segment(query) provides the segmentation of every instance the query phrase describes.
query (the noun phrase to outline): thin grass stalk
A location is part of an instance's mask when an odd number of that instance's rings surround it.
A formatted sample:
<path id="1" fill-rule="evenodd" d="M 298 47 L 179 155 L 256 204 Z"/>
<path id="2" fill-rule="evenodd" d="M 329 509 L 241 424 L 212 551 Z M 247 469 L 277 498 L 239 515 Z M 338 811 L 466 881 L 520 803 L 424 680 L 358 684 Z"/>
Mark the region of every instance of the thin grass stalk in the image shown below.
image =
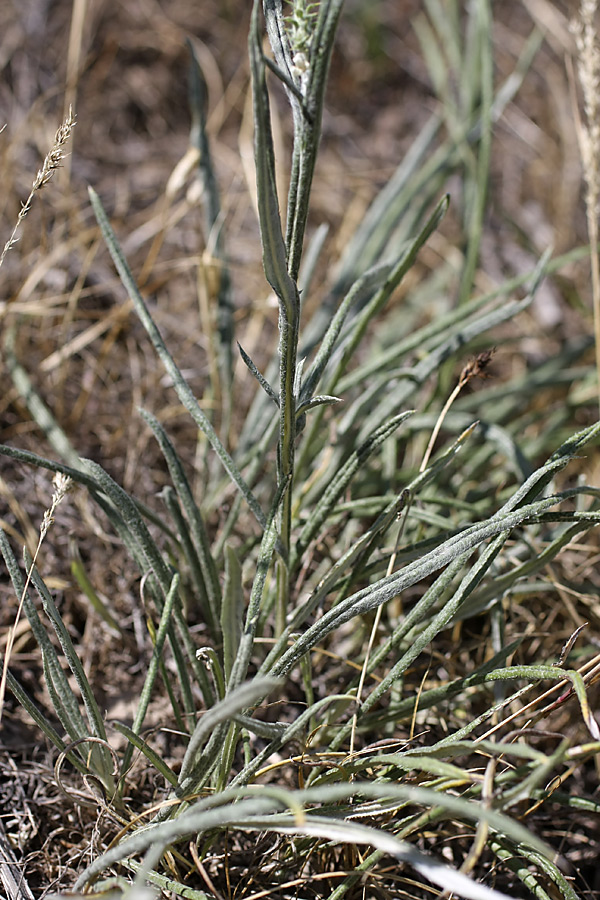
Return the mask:
<path id="1" fill-rule="evenodd" d="M 486 678 L 489 673 L 499 668 L 521 643 L 523 639 L 517 639 L 499 651 L 482 665 L 469 675 L 464 678 L 454 680 L 436 688 L 420 692 L 418 700 L 418 707 L 420 711 L 441 706 L 446 700 L 466 691 L 470 688 L 485 683 Z M 369 714 L 362 710 L 359 726 L 366 730 L 380 727 L 389 722 L 399 722 L 413 716 L 415 708 L 415 697 L 409 697 L 395 703 L 391 709 Z M 372 672 L 376 664 L 373 658 L 366 673 Z"/>
<path id="2" fill-rule="evenodd" d="M 66 495 L 72 487 L 72 483 L 69 478 L 61 475 L 55 475 L 53 481 L 55 489 L 53 493 L 50 507 L 44 513 L 34 554 L 27 566 L 28 571 L 26 581 L 19 596 L 19 601 L 14 621 L 7 634 L 5 657 L 0 684 L 0 722 L 3 712 L 7 673 L 17 627 L 23 607 L 26 601 L 28 587 L 33 575 L 33 570 L 43 543 L 54 521 L 54 514 Z"/>
<path id="3" fill-rule="evenodd" d="M 17 242 L 17 234 L 22 223 L 32 205 L 35 194 L 48 184 L 56 170 L 60 168 L 65 155 L 64 151 L 68 140 L 76 123 L 72 108 L 70 106 L 68 112 L 62 124 L 56 131 L 52 147 L 45 157 L 41 168 L 36 175 L 29 196 L 22 205 L 16 222 L 10 237 L 6 242 L 0 255 L 0 266 L 2 265 L 7 253 Z"/>
<path id="4" fill-rule="evenodd" d="M 159 663 L 167 635 L 172 613 L 177 598 L 179 587 L 179 576 L 175 573 L 162 611 L 154 646 L 152 658 L 149 664 L 137 707 L 135 718 L 132 727 L 132 731 L 136 736 L 140 734 L 147 712 L 159 668 Z M 127 773 L 132 758 L 134 745 L 129 742 L 123 755 L 121 767 L 122 777 Z"/>

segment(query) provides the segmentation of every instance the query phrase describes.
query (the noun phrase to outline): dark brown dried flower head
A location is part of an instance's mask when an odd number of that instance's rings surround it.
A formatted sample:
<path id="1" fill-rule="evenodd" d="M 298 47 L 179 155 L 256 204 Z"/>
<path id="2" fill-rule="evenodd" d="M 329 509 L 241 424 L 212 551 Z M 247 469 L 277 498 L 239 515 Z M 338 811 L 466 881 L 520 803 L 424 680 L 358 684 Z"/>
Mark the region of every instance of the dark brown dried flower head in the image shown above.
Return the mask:
<path id="1" fill-rule="evenodd" d="M 491 360 L 495 352 L 495 348 L 491 348 L 481 352 L 467 363 L 463 369 L 460 376 L 459 383 L 461 387 L 467 384 L 473 377 L 481 377 L 485 378 L 490 376 L 485 371 Z"/>

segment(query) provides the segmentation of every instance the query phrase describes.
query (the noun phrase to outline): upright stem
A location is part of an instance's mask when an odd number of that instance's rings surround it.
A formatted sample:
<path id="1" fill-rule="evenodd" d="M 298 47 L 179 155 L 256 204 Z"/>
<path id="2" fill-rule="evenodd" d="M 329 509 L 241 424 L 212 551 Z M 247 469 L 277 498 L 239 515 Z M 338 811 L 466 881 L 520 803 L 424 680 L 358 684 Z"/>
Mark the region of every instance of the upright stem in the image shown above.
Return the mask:
<path id="1" fill-rule="evenodd" d="M 289 16 L 284 16 L 281 0 L 262 0 L 268 35 L 275 58 L 274 71 L 279 74 L 286 90 L 293 114 L 294 141 L 285 233 L 285 240 L 282 233 L 274 170 L 274 156 L 269 114 L 269 104 L 258 19 L 258 0 L 255 0 L 252 18 L 250 49 L 255 120 L 255 153 L 257 177 L 257 195 L 265 274 L 279 300 L 280 362 L 278 469 L 278 484 L 285 487 L 278 521 L 280 558 L 277 565 L 277 605 L 276 628 L 278 635 L 285 631 L 290 590 L 289 554 L 291 540 L 293 475 L 296 432 L 296 377 L 300 311 L 300 299 L 297 285 L 313 175 L 320 137 L 323 100 L 336 27 L 343 0 L 323 0 L 313 14 L 305 0 L 297 0 Z"/>
<path id="2" fill-rule="evenodd" d="M 296 369 L 299 319 L 299 299 L 291 311 L 290 317 L 280 313 L 280 431 L 278 453 L 279 483 L 289 480 L 282 502 L 279 526 L 280 541 L 283 552 L 278 563 L 277 576 L 277 599 L 276 634 L 280 635 L 286 627 L 290 588 L 289 555 L 291 540 L 291 517 L 296 428 L 296 398 L 294 392 L 294 385 Z"/>

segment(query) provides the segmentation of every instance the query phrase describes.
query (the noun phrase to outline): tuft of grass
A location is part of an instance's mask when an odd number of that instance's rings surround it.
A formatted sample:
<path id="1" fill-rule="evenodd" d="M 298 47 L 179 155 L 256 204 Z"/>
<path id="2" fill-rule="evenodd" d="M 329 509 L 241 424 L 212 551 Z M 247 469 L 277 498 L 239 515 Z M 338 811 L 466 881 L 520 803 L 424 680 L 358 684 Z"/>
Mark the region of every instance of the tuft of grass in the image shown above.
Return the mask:
<path id="1" fill-rule="evenodd" d="M 7 535 L 0 528 L 0 550 L 40 651 L 51 710 L 30 697 L 5 663 L 6 685 L 59 752 L 56 780 L 67 787 L 66 761 L 83 777 L 87 790 L 71 794 L 74 803 L 100 807 L 99 848 L 70 887 L 137 897 L 147 884 L 182 897 L 284 896 L 292 886 L 334 900 L 366 891 L 399 895 L 410 878 L 419 897 L 437 888 L 476 900 L 500 900 L 526 889 L 534 896 L 578 896 L 561 869 L 555 835 L 541 829 L 541 810 L 598 812 L 595 799 L 561 789 L 599 753 L 600 734 L 588 693 L 600 672 L 598 654 L 575 656 L 579 627 L 552 657 L 529 648 L 541 625 L 525 614 L 527 592 L 555 592 L 552 564 L 600 523 L 599 488 L 568 474 L 600 437 L 600 424 L 575 397 L 553 409 L 535 399 L 557 386 L 578 352 L 573 345 L 531 370 L 468 394 L 467 384 L 502 357 L 514 320 L 529 308 L 545 276 L 565 264 L 546 251 L 533 271 L 486 294 L 475 290 L 488 192 L 493 126 L 524 78 L 540 37 L 534 34 L 505 82 L 493 83 L 492 3 L 471 4 L 462 16 L 458 4 L 430 0 L 416 26 L 440 104 L 335 261 L 325 284 L 313 277 L 327 243 L 319 229 L 311 240 L 310 205 L 330 63 L 342 8 L 341 0 L 290 4 L 254 0 L 249 38 L 258 221 L 265 278 L 278 306 L 278 343 L 265 367 L 239 346 L 242 360 L 257 388 L 242 423 L 235 401 L 234 323 L 224 215 L 206 127 L 206 87 L 197 56 L 191 48 L 191 141 L 196 152 L 214 280 L 201 280 L 201 317 L 216 324 L 209 340 L 211 403 L 204 407 L 168 346 L 98 193 L 89 189 L 90 203 L 114 266 L 172 390 L 200 433 L 207 464 L 192 472 L 167 423 L 147 409 L 138 411 L 163 454 L 165 479 L 158 513 L 125 488 L 97 461 L 80 458 L 18 358 L 13 329 L 4 348 L 14 385 L 61 462 L 4 443 L 0 455 L 51 471 L 88 492 L 138 574 L 149 645 L 130 720 L 105 723 L 99 696 L 47 582 L 26 552 L 26 580 Z M 413 300 L 409 279 L 448 215 L 450 178 L 461 180 L 458 266 L 427 277 Z M 279 196 L 270 101 L 281 90 L 287 98 L 292 131 L 287 198 Z M 153 706 L 166 698 L 174 750 L 156 740 Z M 419 313 L 420 298 L 441 291 L 455 300 L 427 322 Z M 140 790 L 133 762 L 155 779 L 152 797 Z M 75 575 L 91 604 L 97 595 L 86 572 Z M 107 620 L 118 642 L 129 626 Z"/>

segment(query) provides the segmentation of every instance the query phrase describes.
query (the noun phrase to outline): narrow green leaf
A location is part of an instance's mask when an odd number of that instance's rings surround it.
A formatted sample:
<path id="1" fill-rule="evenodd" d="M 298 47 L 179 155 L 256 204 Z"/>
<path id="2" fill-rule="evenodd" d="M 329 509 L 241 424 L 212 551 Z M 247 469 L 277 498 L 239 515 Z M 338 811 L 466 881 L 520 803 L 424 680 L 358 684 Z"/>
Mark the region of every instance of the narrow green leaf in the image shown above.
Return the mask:
<path id="1" fill-rule="evenodd" d="M 197 777 L 197 770 L 203 748 L 207 739 L 220 724 L 230 722 L 234 715 L 261 701 L 268 694 L 282 684 L 281 680 L 271 677 L 257 677 L 252 681 L 243 684 L 228 693 L 224 699 L 220 701 L 203 715 L 199 721 L 191 737 L 182 763 L 178 782 L 180 795 L 193 792 L 194 788 L 192 783 Z"/>
<path id="2" fill-rule="evenodd" d="M 322 715 L 325 708 L 339 700 L 350 701 L 354 699 L 353 695 L 345 694 L 332 694 L 317 701 L 304 711 L 291 723 L 285 726 L 279 726 L 279 732 L 276 736 L 272 736 L 269 744 L 255 756 L 231 782 L 231 788 L 251 783 L 257 773 L 266 762 L 276 754 L 280 753 L 293 740 L 306 733 L 315 717 Z M 257 723 L 255 727 L 260 728 L 261 723 Z M 248 728 L 252 730 L 252 725 L 248 724 Z"/>
<path id="3" fill-rule="evenodd" d="M 35 567 L 31 573 L 31 582 L 41 598 L 44 610 L 50 621 L 57 636 L 70 669 L 80 690 L 88 718 L 90 733 L 106 743 L 107 739 L 102 716 L 85 672 L 67 629 L 48 589 Z M 30 555 L 25 551 L 24 555 L 28 571 L 32 564 Z M 110 763 L 108 771 L 112 769 Z M 99 749 L 97 744 L 95 749 Z"/>
<path id="4" fill-rule="evenodd" d="M 221 629 L 223 637 L 223 655 L 225 680 L 229 681 L 232 669 L 239 647 L 243 618 L 242 570 L 236 554 L 231 545 L 225 544 L 225 580 L 223 592 L 223 600 L 221 620 Z"/>
<path id="5" fill-rule="evenodd" d="M 18 564 L 4 531 L 0 527 L 0 548 L 12 582 L 16 597 L 23 598 L 23 606 L 33 634 L 41 650 L 45 677 L 55 712 L 67 734 L 75 741 L 88 735 L 87 725 L 81 714 L 78 701 L 60 664 L 57 653 L 41 620 L 29 592 L 25 590 L 25 582 Z"/>
<path id="6" fill-rule="evenodd" d="M 289 488 L 289 482 L 281 482 L 273 502 L 268 524 L 262 538 L 252 586 L 244 625 L 240 639 L 237 653 L 232 668 L 228 684 L 228 691 L 235 689 L 243 682 L 246 677 L 254 648 L 255 637 L 262 605 L 264 587 L 277 541 L 277 517 L 285 493 Z"/>
<path id="7" fill-rule="evenodd" d="M 385 282 L 353 322 L 350 333 L 345 340 L 342 354 L 330 379 L 326 382 L 328 392 L 334 390 L 359 344 L 363 338 L 368 326 L 375 316 L 379 313 L 402 280 L 415 263 L 419 251 L 441 222 L 449 206 L 449 195 L 444 195 L 438 203 L 417 236 L 411 242 L 399 261 L 394 265 Z"/>
<path id="8" fill-rule="evenodd" d="M 332 405 L 342 402 L 341 398 L 329 395 L 316 395 L 306 402 L 301 404 L 297 407 L 296 414 L 297 418 L 304 415 L 310 410 L 321 406 Z"/>
<path id="9" fill-rule="evenodd" d="M 195 499 L 180 458 L 160 422 L 150 413 L 144 410 L 140 410 L 141 415 L 151 428 L 156 438 L 167 464 L 173 485 L 181 502 L 187 518 L 189 535 L 200 565 L 202 583 L 206 595 L 213 626 L 219 621 L 219 613 L 221 605 L 221 594 L 217 570 L 211 553 L 210 542 L 201 511 Z"/>
<path id="10" fill-rule="evenodd" d="M 487 521 L 467 529 L 429 553 L 409 564 L 400 572 L 382 579 L 375 584 L 356 593 L 344 600 L 327 612 L 304 633 L 273 668 L 272 674 L 287 674 L 302 655 L 345 622 L 376 608 L 399 594 L 409 586 L 449 564 L 463 554 L 469 552 L 482 542 L 535 518 L 558 502 L 557 498 L 550 498 L 520 508 L 512 513 L 498 514 Z"/>
<path id="11" fill-rule="evenodd" d="M 112 631 L 119 635 L 122 634 L 122 629 L 112 615 L 105 602 L 101 600 L 88 577 L 80 555 L 76 546 L 72 552 L 72 557 L 70 565 L 70 570 L 72 575 L 80 589 L 85 595 L 92 607 Z"/>
<path id="12" fill-rule="evenodd" d="M 127 492 L 114 481 L 99 464 L 91 460 L 82 460 L 87 470 L 94 478 L 96 482 L 114 505 L 138 547 L 146 562 L 146 570 L 151 570 L 155 575 L 165 597 L 168 593 L 171 580 L 168 568 L 139 511 L 137 506 Z"/>
<path id="13" fill-rule="evenodd" d="M 219 340 L 219 358 L 221 375 L 227 394 L 231 387 L 233 364 L 232 344 L 234 332 L 234 310 L 231 292 L 231 280 L 227 260 L 222 223 L 221 203 L 217 179 L 215 174 L 207 129 L 207 105 L 208 101 L 206 81 L 192 41 L 188 39 L 187 44 L 190 55 L 189 84 L 189 100 L 191 116 L 190 144 L 198 150 L 198 168 L 202 183 L 206 225 L 206 241 L 210 250 L 211 262 L 218 274 L 218 284 L 216 292 L 217 316 L 217 332 Z"/>
<path id="14" fill-rule="evenodd" d="M 487 675 L 492 671 L 498 668 L 516 649 L 522 641 L 522 637 L 508 645 L 466 677 L 454 680 L 438 687 L 421 692 L 418 698 L 418 709 L 423 710 L 440 707 L 445 701 L 465 692 L 471 687 L 484 683 Z M 380 728 L 388 722 L 398 723 L 413 716 L 415 708 L 415 697 L 411 696 L 401 700 L 388 710 L 381 710 L 370 714 L 362 713 L 359 726 L 366 730 Z M 371 660 L 368 672 L 374 669 L 373 660 Z M 389 653 L 389 644 L 386 648 Z"/>
<path id="15" fill-rule="evenodd" d="M 44 433 L 49 444 L 61 457 L 75 469 L 81 469 L 80 460 L 68 437 L 57 421 L 54 415 L 36 390 L 28 374 L 22 365 L 17 360 L 14 349 L 15 337 L 15 329 L 11 327 L 7 329 L 4 345 L 4 352 L 5 360 L 15 388 L 24 401 L 34 421 Z"/>
<path id="16" fill-rule="evenodd" d="M 389 276 L 392 269 L 391 265 L 381 265 L 368 270 L 353 284 L 330 321 L 316 356 L 305 377 L 300 395 L 300 399 L 305 403 L 311 398 L 332 355 L 345 322 L 350 312 L 354 306 L 359 307 L 379 289 Z M 310 323 L 304 334 L 305 343 L 311 330 Z"/>
<path id="17" fill-rule="evenodd" d="M 149 761 L 157 770 L 165 778 L 166 782 L 176 788 L 178 781 L 177 776 L 169 766 L 164 761 L 147 743 L 135 730 L 133 730 L 123 723 L 117 722 L 111 723 L 115 729 L 126 737 L 130 745 L 141 751 Z M 129 759 L 127 766 L 122 765 L 122 773 L 126 773 L 129 762 Z M 127 751 L 131 757 L 131 752 L 128 747 Z"/>
<path id="18" fill-rule="evenodd" d="M 233 460 L 221 442 L 212 425 L 202 410 L 167 348 L 147 308 L 135 281 L 97 194 L 89 187 L 90 199 L 104 238 L 116 268 L 127 291 L 162 363 L 173 384 L 178 397 L 193 419 L 206 436 L 225 469 L 244 497 L 260 524 L 264 525 L 264 515 L 256 499 L 245 482 Z"/>
<path id="19" fill-rule="evenodd" d="M 253 376 L 261 386 L 265 392 L 276 405 L 279 409 L 279 398 L 267 380 L 257 368 L 252 360 L 244 350 L 238 341 L 238 348 L 243 361 Z"/>
<path id="20" fill-rule="evenodd" d="M 302 530 L 297 542 L 293 558 L 294 561 L 302 556 L 304 550 L 319 531 L 328 516 L 356 473 L 365 465 L 368 459 L 396 429 L 414 413 L 412 409 L 396 416 L 379 428 L 365 440 L 361 442 L 331 480 L 322 497 L 316 505 L 308 521 Z M 295 564 L 292 560 L 291 567 Z"/>
<path id="21" fill-rule="evenodd" d="M 160 659 L 162 654 L 179 588 L 179 577 L 176 573 L 172 579 L 171 583 L 161 615 L 158 629 L 154 643 L 153 655 L 148 668 L 140 696 L 132 729 L 133 734 L 139 735 L 143 726 L 158 672 Z M 134 743 L 130 741 L 124 753 L 120 772 L 125 775 L 130 765 L 133 749 Z"/>
<path id="22" fill-rule="evenodd" d="M 396 519 L 411 495 L 416 494 L 423 485 L 431 481 L 454 457 L 465 441 L 473 432 L 475 425 L 471 425 L 445 452 L 435 459 L 425 471 L 421 473 L 398 495 L 391 500 L 370 529 L 360 537 L 354 543 L 331 568 L 307 600 L 298 607 L 286 628 L 261 667 L 260 672 L 270 671 L 270 667 L 286 648 L 291 634 L 304 629 L 306 622 L 347 571 L 360 571 L 375 548 L 379 546 L 382 536 Z"/>
<path id="23" fill-rule="evenodd" d="M 12 674 L 10 670 L 7 670 L 7 686 L 15 698 L 53 745 L 61 752 L 66 750 L 67 745 L 46 717 Z M 72 752 L 66 755 L 70 763 L 82 774 L 88 774 L 90 769 Z M 0 656 L 0 666 L 5 662 Z"/>
<path id="24" fill-rule="evenodd" d="M 533 848 L 547 858 L 551 858 L 554 851 L 521 824 L 489 807 L 446 793 L 409 785 L 348 784 L 342 783 L 293 792 L 261 786 L 248 797 L 248 788 L 224 790 L 221 794 L 197 801 L 175 820 L 161 823 L 132 835 L 94 860 L 77 880 L 74 890 L 80 890 L 104 869 L 130 856 L 139 854 L 151 847 L 159 849 L 199 833 L 225 827 L 275 832 L 298 831 L 298 811 L 314 804 L 330 805 L 332 813 L 342 801 L 357 797 L 387 802 L 395 799 L 428 807 L 439 807 L 453 817 L 470 821 L 487 821 L 492 829 L 507 837 L 512 843 Z M 359 835 L 353 828 L 358 824 L 339 815 L 335 818 L 327 816 L 324 809 L 317 814 L 306 811 L 302 826 L 316 836 L 337 840 L 370 844 L 417 868 L 430 878 L 435 868 L 437 875 L 442 873 L 441 864 L 382 829 L 360 826 L 367 829 Z M 471 896 L 461 883 L 459 890 L 463 896 Z M 473 895 L 491 900 L 490 894 Z M 278 811 L 292 809 L 296 815 Z M 350 804 L 347 811 L 351 814 L 353 808 Z"/>
<path id="25" fill-rule="evenodd" d="M 282 231 L 276 185 L 273 143 L 270 121 L 269 100 L 266 84 L 264 63 L 259 25 L 259 0 L 254 0 L 250 29 L 249 48 L 254 114 L 254 134 L 258 209 L 265 276 L 279 299 L 281 312 L 287 322 L 293 322 L 298 316 L 299 301 L 296 285 L 288 273 L 286 251 Z"/>

